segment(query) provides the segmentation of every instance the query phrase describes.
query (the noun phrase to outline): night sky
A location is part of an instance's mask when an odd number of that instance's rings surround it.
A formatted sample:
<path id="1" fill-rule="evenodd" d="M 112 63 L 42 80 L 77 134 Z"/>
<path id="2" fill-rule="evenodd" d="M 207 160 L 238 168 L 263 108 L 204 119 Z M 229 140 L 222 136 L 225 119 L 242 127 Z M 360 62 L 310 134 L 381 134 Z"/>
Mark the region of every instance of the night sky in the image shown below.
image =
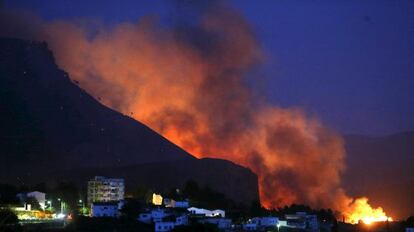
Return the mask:
<path id="1" fill-rule="evenodd" d="M 414 129 L 414 1 L 406 0 L 397 1 L 383 0 L 362 1 L 358 0 L 346 1 L 308 1 L 274 0 L 264 1 L 234 0 L 229 3 L 241 11 L 252 25 L 265 52 L 265 62 L 250 75 L 255 75 L 261 80 L 259 84 L 255 83 L 254 87 L 265 92 L 272 103 L 286 107 L 302 107 L 310 114 L 318 117 L 329 126 L 343 133 L 356 133 L 372 135 L 382 135 Z M 158 15 L 161 21 L 167 21 L 175 4 L 171 1 L 147 1 L 125 0 L 121 1 L 85 0 L 5 0 L 5 6 L 30 9 L 47 20 L 63 18 L 80 20 L 84 18 L 102 20 L 106 23 L 113 24 L 124 21 L 135 21 L 146 14 Z"/>

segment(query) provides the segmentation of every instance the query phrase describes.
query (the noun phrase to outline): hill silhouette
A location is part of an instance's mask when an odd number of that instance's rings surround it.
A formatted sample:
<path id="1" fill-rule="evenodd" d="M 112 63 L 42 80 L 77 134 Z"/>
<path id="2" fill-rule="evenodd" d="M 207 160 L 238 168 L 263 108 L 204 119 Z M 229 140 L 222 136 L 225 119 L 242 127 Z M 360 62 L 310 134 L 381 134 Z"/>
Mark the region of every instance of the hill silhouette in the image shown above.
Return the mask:
<path id="1" fill-rule="evenodd" d="M 128 183 L 143 182 L 159 187 L 177 185 L 181 185 L 189 179 L 194 179 L 201 184 L 207 184 L 211 187 L 239 200 L 258 200 L 257 176 L 249 170 L 228 161 L 209 159 L 199 160 L 141 123 L 104 106 L 79 87 L 77 81 L 71 81 L 67 73 L 57 67 L 52 54 L 45 43 L 6 38 L 0 38 L 0 182 L 8 182 L 18 185 L 22 184 L 37 183 L 42 181 L 75 180 L 81 185 L 94 175 L 101 174 L 124 177 Z"/>

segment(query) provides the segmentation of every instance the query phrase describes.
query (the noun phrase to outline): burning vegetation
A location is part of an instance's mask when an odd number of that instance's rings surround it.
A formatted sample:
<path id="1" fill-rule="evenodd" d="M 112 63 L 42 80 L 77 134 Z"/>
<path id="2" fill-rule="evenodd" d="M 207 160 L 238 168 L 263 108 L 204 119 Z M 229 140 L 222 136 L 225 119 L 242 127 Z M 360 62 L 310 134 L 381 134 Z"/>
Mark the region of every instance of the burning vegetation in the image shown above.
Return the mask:
<path id="1" fill-rule="evenodd" d="M 368 222 L 388 219 L 381 208 L 373 209 L 366 198 L 354 199 L 347 196 L 341 186 L 341 175 L 344 170 L 344 150 L 342 138 L 336 133 L 323 126 L 317 119 L 308 116 L 298 108 L 281 108 L 267 103 L 258 93 L 253 91 L 247 83 L 255 80 L 248 77 L 251 70 L 263 60 L 264 56 L 249 25 L 239 13 L 221 2 L 202 7 L 201 13 L 188 21 L 177 20 L 177 25 L 161 26 L 151 18 L 141 19 L 139 23 L 123 23 L 110 28 L 102 27 L 92 33 L 83 26 L 67 21 L 41 23 L 37 20 L 30 22 L 37 22 L 35 32 L 24 32 L 21 37 L 46 40 L 53 51 L 59 65 L 83 88 L 104 104 L 144 123 L 197 157 L 212 157 L 226 159 L 250 168 L 259 176 L 261 202 L 267 208 L 274 208 L 298 202 L 308 204 L 314 207 L 329 207 L 342 212 L 348 222 L 355 223 L 361 220 Z M 21 20 L 17 20 L 18 26 L 25 25 Z"/>
<path id="2" fill-rule="evenodd" d="M 362 197 L 360 198 L 352 200 L 354 201 L 350 204 L 349 205 L 348 210 L 343 212 L 345 219 L 345 221 L 352 224 L 356 224 L 360 222 L 361 221 L 366 224 L 369 225 L 375 222 L 388 221 L 392 221 L 392 218 L 387 216 L 386 214 L 381 207 L 376 208 L 372 208 L 368 203 L 368 199 L 366 197 Z"/>

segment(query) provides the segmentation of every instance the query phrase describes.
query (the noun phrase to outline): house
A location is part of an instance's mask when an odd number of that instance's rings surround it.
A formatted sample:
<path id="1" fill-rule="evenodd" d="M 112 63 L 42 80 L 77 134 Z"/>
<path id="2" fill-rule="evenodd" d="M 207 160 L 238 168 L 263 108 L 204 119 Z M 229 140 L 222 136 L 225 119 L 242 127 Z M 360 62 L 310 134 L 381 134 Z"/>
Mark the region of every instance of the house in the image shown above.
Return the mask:
<path id="1" fill-rule="evenodd" d="M 124 200 L 124 195 L 125 187 L 123 179 L 112 178 L 108 178 L 101 176 L 95 176 L 94 179 L 88 181 L 88 185 L 87 200 L 88 206 L 91 206 L 95 202 L 111 202 L 120 201 Z"/>
<path id="2" fill-rule="evenodd" d="M 244 230 L 253 231 L 259 229 L 271 228 L 271 227 L 275 228 L 279 225 L 279 221 L 277 217 L 257 217 L 250 219 L 245 223 L 243 224 L 243 228 Z"/>
<path id="3" fill-rule="evenodd" d="M 155 232 L 167 232 L 173 230 L 175 226 L 175 223 L 173 222 L 156 222 L 154 226 L 155 226 Z"/>
<path id="4" fill-rule="evenodd" d="M 203 216 L 208 217 L 220 217 L 225 218 L 225 211 L 223 210 L 218 209 L 214 210 L 209 210 L 201 208 L 191 207 L 187 209 L 191 214 Z"/>
<path id="5" fill-rule="evenodd" d="M 299 229 L 304 229 L 312 231 L 319 231 L 319 223 L 316 215 L 311 215 L 304 212 L 298 212 L 295 214 L 285 215 L 286 221 L 280 223 L 281 226 L 284 227 Z"/>
<path id="6" fill-rule="evenodd" d="M 188 200 L 185 200 L 181 201 L 176 201 L 175 204 L 175 208 L 188 208 L 189 206 L 189 202 Z"/>
<path id="7" fill-rule="evenodd" d="M 166 211 L 167 210 L 161 209 L 155 209 L 151 211 L 151 215 L 153 223 L 154 222 L 161 222 L 163 218 L 164 218 L 170 215 L 171 214 Z"/>
<path id="8" fill-rule="evenodd" d="M 259 219 L 258 217 L 259 223 L 260 226 L 269 227 L 276 227 L 278 224 L 278 218 L 276 217 L 260 217 Z"/>
<path id="9" fill-rule="evenodd" d="M 165 198 L 163 199 L 164 205 L 166 208 L 171 208 L 175 207 L 175 201 L 173 199 L 167 198 Z"/>
<path id="10" fill-rule="evenodd" d="M 223 230 L 230 229 L 232 227 L 232 223 L 231 219 L 223 218 L 206 218 L 198 220 L 199 223 L 207 223 L 216 225 L 218 228 Z"/>
<path id="11" fill-rule="evenodd" d="M 15 196 L 22 202 L 27 202 L 25 201 L 29 198 L 33 198 L 37 200 L 40 206 L 40 208 L 44 210 L 46 207 L 46 194 L 42 192 L 36 191 L 32 191 L 34 192 L 20 193 Z"/>
<path id="12" fill-rule="evenodd" d="M 174 226 L 179 226 L 188 225 L 188 216 L 184 214 L 178 214 L 174 215 L 170 215 L 166 217 L 165 217 L 160 221 L 155 222 L 154 227 L 156 232 L 157 231 L 170 231 L 176 227 Z"/>
<path id="13" fill-rule="evenodd" d="M 46 203 L 46 194 L 42 192 L 36 191 L 32 192 L 28 192 L 26 195 L 28 196 L 26 197 L 30 197 L 33 198 L 37 200 L 41 208 L 41 209 L 45 209 Z"/>
<path id="14" fill-rule="evenodd" d="M 187 208 L 189 207 L 189 203 L 188 200 L 176 201 L 172 199 L 166 198 L 165 197 L 164 202 L 165 207 L 170 208 Z"/>
<path id="15" fill-rule="evenodd" d="M 164 209 L 154 209 L 148 212 L 140 213 L 138 217 L 138 221 L 149 224 L 149 223 L 156 222 L 160 222 L 166 217 L 170 215 L 171 214 Z"/>
<path id="16" fill-rule="evenodd" d="M 118 202 L 96 202 L 91 204 L 91 211 L 90 216 L 93 217 L 118 217 L 119 215 L 120 203 Z"/>

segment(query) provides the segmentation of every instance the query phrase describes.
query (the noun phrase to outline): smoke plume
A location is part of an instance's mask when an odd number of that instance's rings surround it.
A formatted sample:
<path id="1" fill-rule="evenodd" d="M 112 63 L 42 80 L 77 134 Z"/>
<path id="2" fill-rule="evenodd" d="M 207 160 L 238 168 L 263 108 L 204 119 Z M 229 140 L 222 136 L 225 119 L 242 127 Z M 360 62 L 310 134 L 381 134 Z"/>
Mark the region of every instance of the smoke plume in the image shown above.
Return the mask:
<path id="1" fill-rule="evenodd" d="M 47 41 L 60 67 L 69 72 L 71 79 L 104 104 L 142 122 L 197 157 L 212 157 L 226 159 L 249 168 L 258 175 L 261 203 L 269 209 L 294 203 L 305 203 L 315 207 L 330 207 L 344 212 L 353 199 L 347 197 L 341 187 L 341 174 L 344 169 L 344 150 L 342 137 L 324 126 L 317 119 L 309 117 L 299 108 L 280 108 L 266 102 L 247 85 L 247 75 L 265 58 L 249 24 L 239 13 L 219 1 L 204 7 L 189 23 L 179 19 L 173 25 L 162 25 L 152 18 L 143 18 L 137 23 L 123 23 L 110 27 L 98 27 L 92 32 L 83 25 L 68 21 L 41 22 L 33 20 L 17 20 L 18 25 L 12 25 L 10 20 L 3 28 L 12 27 L 15 34 L 18 28 L 31 28 L 18 36 Z"/>

